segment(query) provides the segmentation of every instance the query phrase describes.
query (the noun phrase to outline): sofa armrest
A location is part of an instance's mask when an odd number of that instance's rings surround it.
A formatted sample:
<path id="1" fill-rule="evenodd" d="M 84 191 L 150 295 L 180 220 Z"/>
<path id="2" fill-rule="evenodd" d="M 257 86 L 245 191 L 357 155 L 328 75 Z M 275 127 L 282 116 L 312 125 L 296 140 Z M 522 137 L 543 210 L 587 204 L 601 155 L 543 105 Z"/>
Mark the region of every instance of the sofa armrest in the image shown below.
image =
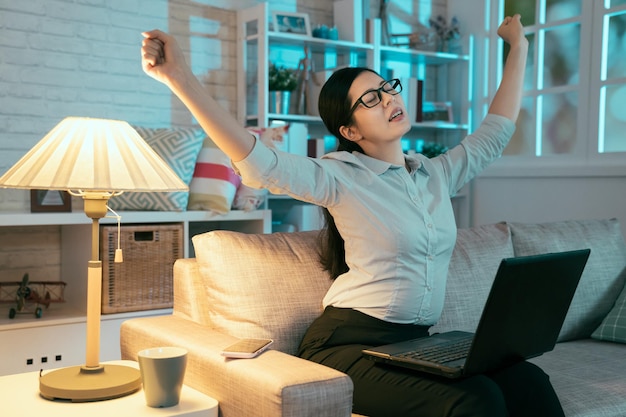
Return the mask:
<path id="1" fill-rule="evenodd" d="M 353 384 L 348 376 L 331 368 L 274 350 L 269 350 L 254 359 L 225 359 L 220 353 L 222 349 L 237 340 L 179 316 L 169 316 L 129 319 L 121 325 L 121 351 L 123 359 L 137 360 L 137 352 L 146 348 L 160 346 L 180 346 L 188 350 L 188 363 L 185 378 L 185 384 L 214 398 L 219 401 L 220 417 L 264 416 L 301 417 L 315 416 L 344 417 L 351 415 Z"/>

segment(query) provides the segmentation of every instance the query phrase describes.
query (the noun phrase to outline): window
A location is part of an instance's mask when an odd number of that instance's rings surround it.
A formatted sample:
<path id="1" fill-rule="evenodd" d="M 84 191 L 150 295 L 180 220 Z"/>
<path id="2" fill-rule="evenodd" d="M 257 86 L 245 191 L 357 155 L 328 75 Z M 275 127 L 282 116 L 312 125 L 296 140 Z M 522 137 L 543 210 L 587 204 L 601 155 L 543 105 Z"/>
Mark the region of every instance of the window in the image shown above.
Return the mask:
<path id="1" fill-rule="evenodd" d="M 601 54 L 599 76 L 599 132 L 598 153 L 621 152 L 626 151 L 626 23 L 626 10 L 622 8 L 613 10 L 608 6 L 626 5 L 626 0 L 613 0 L 601 10 L 602 38 L 602 45 L 599 49 Z"/>
<path id="2" fill-rule="evenodd" d="M 522 109 L 518 121 L 518 129 L 505 153 L 516 155 L 534 155 L 539 156 L 578 153 L 584 151 L 584 145 L 577 135 L 577 126 L 580 92 L 583 87 L 580 82 L 581 30 L 581 0 L 531 0 L 522 2 L 511 0 L 506 0 L 503 15 L 521 14 L 529 42 L 529 55 L 527 63 Z"/>
<path id="3" fill-rule="evenodd" d="M 500 6 L 501 16 L 520 13 L 529 41 L 529 49 L 522 105 L 516 133 L 505 151 L 507 155 L 537 157 L 577 156 L 583 158 L 610 153 L 626 152 L 626 0 L 503 0 Z M 508 45 L 504 44 L 502 57 L 506 57 Z"/>

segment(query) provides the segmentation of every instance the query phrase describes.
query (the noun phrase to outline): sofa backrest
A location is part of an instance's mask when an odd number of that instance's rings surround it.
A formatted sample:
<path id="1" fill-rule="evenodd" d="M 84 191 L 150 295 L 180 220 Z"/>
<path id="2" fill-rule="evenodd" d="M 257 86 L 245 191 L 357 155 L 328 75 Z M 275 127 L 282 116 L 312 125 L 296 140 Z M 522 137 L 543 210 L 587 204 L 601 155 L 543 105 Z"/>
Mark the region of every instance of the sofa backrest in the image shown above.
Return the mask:
<path id="1" fill-rule="evenodd" d="M 588 338 L 611 309 L 625 284 L 626 276 L 626 247 L 618 219 L 591 220 L 569 220 L 537 224 L 509 223 L 515 256 L 524 256 L 545 253 L 590 248 L 591 252 L 559 337 L 559 341 L 564 341 Z"/>
<path id="2" fill-rule="evenodd" d="M 291 233 L 249 234 L 227 231 L 212 231 L 193 238 L 199 273 L 202 277 L 204 287 L 209 325 L 219 331 L 238 337 L 269 337 L 275 340 L 275 349 L 294 355 L 307 328 L 322 311 L 322 299 L 332 282 L 318 262 L 317 231 Z M 615 219 L 555 222 L 542 224 L 500 223 L 459 230 L 448 274 L 445 303 L 440 322 L 432 328 L 432 332 L 455 330 L 475 331 L 499 264 L 502 258 L 585 248 L 591 248 L 591 254 L 558 341 L 587 338 L 600 323 L 614 304 L 626 280 L 626 249 L 619 224 Z"/>
<path id="3" fill-rule="evenodd" d="M 468 331 L 475 331 L 501 258 L 512 256 L 522 256 L 589 248 L 591 253 L 559 336 L 558 342 L 588 338 L 613 306 L 626 280 L 626 247 L 619 223 L 616 219 L 585 220 L 574 220 L 529 224 L 515 222 L 481 226 L 468 229 L 459 229 L 455 248 L 449 269 L 444 309 L 439 323 L 432 328 L 432 333 L 456 329 Z"/>
<path id="4" fill-rule="evenodd" d="M 458 330 L 474 332 L 477 326 L 489 293 L 495 274 L 502 259 L 513 256 L 513 249 L 510 232 L 506 224 L 500 223 L 458 230 L 456 243 L 450 263 L 446 287 L 446 292 L 443 311 L 439 322 L 431 329 L 431 333 Z"/>

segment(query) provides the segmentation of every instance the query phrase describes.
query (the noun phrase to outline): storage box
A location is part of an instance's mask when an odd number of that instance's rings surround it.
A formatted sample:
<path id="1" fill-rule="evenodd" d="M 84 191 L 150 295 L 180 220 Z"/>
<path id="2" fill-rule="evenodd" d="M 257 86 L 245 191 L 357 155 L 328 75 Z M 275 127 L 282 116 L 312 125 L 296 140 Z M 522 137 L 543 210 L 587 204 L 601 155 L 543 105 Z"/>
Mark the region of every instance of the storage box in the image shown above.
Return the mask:
<path id="1" fill-rule="evenodd" d="M 118 243 L 118 226 L 101 226 L 101 235 L 100 252 L 103 266 L 102 309 L 103 314 L 166 308 L 173 307 L 173 265 L 176 259 L 183 257 L 183 224 L 168 224 L 164 225 L 129 225 L 121 226 L 120 244 L 124 258 L 122 263 L 115 263 L 114 258 Z"/>

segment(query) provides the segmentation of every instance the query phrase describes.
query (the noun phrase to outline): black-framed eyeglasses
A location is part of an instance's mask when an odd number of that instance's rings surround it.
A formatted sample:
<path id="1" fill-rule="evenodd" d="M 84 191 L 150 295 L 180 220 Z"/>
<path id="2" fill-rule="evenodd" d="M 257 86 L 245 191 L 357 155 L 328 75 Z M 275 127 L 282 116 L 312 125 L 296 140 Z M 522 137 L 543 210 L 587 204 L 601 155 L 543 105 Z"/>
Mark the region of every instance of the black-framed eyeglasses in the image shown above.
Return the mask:
<path id="1" fill-rule="evenodd" d="M 350 110 L 348 118 L 349 119 L 360 104 L 367 108 L 371 108 L 379 104 L 382 100 L 382 92 L 392 95 L 398 95 L 402 90 L 402 86 L 399 79 L 392 79 L 384 82 L 379 88 L 368 90 L 358 98 Z"/>

